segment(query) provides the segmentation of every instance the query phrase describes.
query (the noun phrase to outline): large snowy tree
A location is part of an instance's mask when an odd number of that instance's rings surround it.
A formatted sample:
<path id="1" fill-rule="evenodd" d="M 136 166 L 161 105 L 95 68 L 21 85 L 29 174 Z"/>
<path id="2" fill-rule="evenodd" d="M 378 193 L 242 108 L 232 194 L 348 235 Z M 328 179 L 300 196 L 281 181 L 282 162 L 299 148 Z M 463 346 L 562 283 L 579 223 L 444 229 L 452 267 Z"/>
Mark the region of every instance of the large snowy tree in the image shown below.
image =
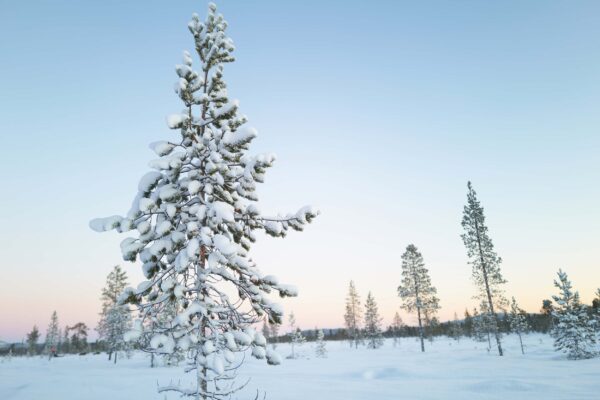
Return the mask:
<path id="1" fill-rule="evenodd" d="M 124 340 L 124 333 L 130 329 L 131 325 L 131 319 L 130 312 L 127 306 L 118 304 L 118 299 L 120 295 L 127 286 L 127 274 L 118 264 L 107 276 L 105 287 L 102 289 L 101 296 L 102 307 L 100 315 L 100 320 L 96 329 L 99 335 L 99 339 L 105 343 L 107 349 L 109 361 L 114 353 L 114 362 L 117 363 L 117 352 L 126 348 L 126 344 Z"/>
<path id="2" fill-rule="evenodd" d="M 556 304 L 552 313 L 556 321 L 552 332 L 555 339 L 554 345 L 557 351 L 561 351 L 567 354 L 568 359 L 583 359 L 593 357 L 596 353 L 595 320 L 590 317 L 585 306 L 580 302 L 579 293 L 572 290 L 572 285 L 568 278 L 567 274 L 560 269 L 558 272 L 558 280 L 554 280 L 554 284 L 559 290 L 559 295 L 552 296 Z"/>
<path id="3" fill-rule="evenodd" d="M 492 332 L 495 338 L 499 355 L 503 355 L 500 333 L 498 328 L 499 324 L 497 309 L 505 306 L 507 302 L 503 294 L 502 285 L 506 282 L 500 271 L 501 258 L 496 254 L 492 241 L 488 234 L 488 228 L 485 223 L 484 211 L 470 182 L 468 182 L 467 204 L 464 208 L 462 223 L 465 232 L 461 236 L 466 248 L 472 269 L 473 279 L 479 291 L 476 297 L 487 302 L 486 310 L 493 321 Z"/>
<path id="4" fill-rule="evenodd" d="M 439 308 L 439 300 L 436 295 L 438 291 L 433 286 L 422 256 L 415 245 L 409 244 L 402 256 L 402 282 L 398 289 L 398 293 L 402 300 L 402 308 L 408 312 L 412 312 L 416 311 L 422 352 L 425 352 L 424 339 L 424 329 L 423 325 L 425 316 L 431 316 L 436 313 Z"/>
<path id="5" fill-rule="evenodd" d="M 522 337 L 522 335 L 528 332 L 530 328 L 527 319 L 527 315 L 525 311 L 520 308 L 514 297 L 512 297 L 510 308 L 510 312 L 509 316 L 510 326 L 512 332 L 517 334 L 519 339 L 522 354 L 524 354 L 524 347 Z"/>
<path id="6" fill-rule="evenodd" d="M 51 319 L 48 327 L 46 333 L 44 349 L 44 353 L 50 357 L 54 356 L 54 354 L 58 351 L 58 347 L 60 340 L 60 330 L 58 318 L 56 310 L 51 314 Z"/>
<path id="7" fill-rule="evenodd" d="M 344 320 L 351 346 L 354 345 L 356 349 L 361 342 L 360 321 L 362 317 L 362 308 L 359 295 L 356 289 L 353 281 L 350 281 L 349 286 L 348 294 L 346 301 Z"/>
<path id="8" fill-rule="evenodd" d="M 365 336 L 367 343 L 367 348 L 376 349 L 383 345 L 383 338 L 381 330 L 381 319 L 378 311 L 378 307 L 374 298 L 370 292 L 369 292 L 366 299 L 365 306 L 365 317 L 364 326 Z"/>
<path id="9" fill-rule="evenodd" d="M 152 143 L 151 147 L 160 158 L 149 163 L 153 170 L 142 177 L 131 209 L 125 217 L 117 216 L 93 220 L 90 226 L 97 231 L 114 230 L 133 233 L 120 244 L 125 261 L 141 261 L 146 279 L 135 288 L 126 288 L 120 303 L 137 305 L 141 318 L 129 335 L 129 339 L 147 337 L 148 351 L 162 354 L 182 350 L 187 352 L 187 372 L 196 375 L 193 386 L 170 385 L 159 388 L 160 392 L 175 391 L 184 396 L 215 399 L 227 398 L 240 387 L 234 383 L 236 353 L 250 349 L 253 356 L 273 364 L 280 363 L 280 357 L 266 346 L 265 337 L 251 327 L 266 316 L 270 321 L 280 323 L 284 310 L 269 298 L 269 293 L 276 292 L 283 297 L 296 295 L 296 288 L 281 283 L 274 276 L 261 273 L 247 254 L 259 230 L 275 237 L 283 237 L 291 230 L 301 231 L 318 213 L 306 206 L 295 213 L 271 217 L 264 216 L 257 207 L 256 184 L 263 182 L 266 170 L 274 164 L 275 155 L 250 155 L 246 153 L 257 132 L 246 126 L 246 118 L 238 113 L 238 102 L 229 99 L 226 84 L 223 79 L 224 65 L 234 61 L 232 40 L 226 35 L 227 23 L 211 3 L 204 22 L 195 14 L 188 26 L 194 39 L 195 49 L 200 62 L 196 70 L 191 53 L 184 52 L 183 64 L 176 66 L 177 80 L 175 90 L 183 104 L 183 111 L 167 118 L 168 127 L 179 133 L 178 138 Z M 166 323 L 144 324 L 143 320 L 153 319 L 174 302 L 180 311 L 176 317 Z"/>

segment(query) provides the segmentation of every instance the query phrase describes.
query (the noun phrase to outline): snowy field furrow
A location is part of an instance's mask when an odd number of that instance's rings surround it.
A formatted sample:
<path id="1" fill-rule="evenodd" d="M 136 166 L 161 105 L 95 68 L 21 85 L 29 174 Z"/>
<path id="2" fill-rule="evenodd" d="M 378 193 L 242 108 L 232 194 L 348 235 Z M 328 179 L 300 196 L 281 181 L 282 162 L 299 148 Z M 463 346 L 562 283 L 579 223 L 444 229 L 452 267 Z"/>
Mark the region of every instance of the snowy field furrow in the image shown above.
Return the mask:
<path id="1" fill-rule="evenodd" d="M 504 400 L 561 399 L 567 400 L 588 399 L 600 399 L 600 358 L 570 362 L 552 349 L 552 338 L 542 335 L 530 335 L 525 338 L 527 354 L 521 355 L 516 338 L 511 336 L 505 338 L 507 353 L 503 358 L 487 352 L 486 345 L 465 339 L 457 343 L 452 339 L 440 338 L 432 343 L 426 342 L 427 353 L 420 353 L 417 339 L 403 338 L 399 347 L 394 347 L 389 339 L 381 349 L 350 349 L 346 342 L 327 342 L 328 359 L 315 358 L 313 344 L 307 343 L 300 348 L 304 358 L 293 360 L 286 359 L 281 366 L 268 366 L 264 362 L 248 358 L 239 375 L 239 383 L 252 376 L 245 389 L 235 395 L 233 399 L 253 399 L 257 389 L 269 399 L 299 400 L 312 399 L 343 400 L 354 399 L 500 399 Z M 169 367 L 149 368 L 149 360 L 145 354 L 136 354 L 130 359 L 122 358 L 116 366 L 108 362 L 105 355 L 70 356 L 49 360 L 42 358 L 16 358 L 0 363 L 0 400 L 115 400 L 150 399 L 165 400 L 165 395 L 156 394 L 157 384 L 168 384 L 170 380 L 179 381 L 183 375 L 181 367 Z M 288 345 L 279 345 L 277 350 L 285 357 L 290 353 Z M 178 399 L 179 395 L 169 394 L 166 399 Z"/>

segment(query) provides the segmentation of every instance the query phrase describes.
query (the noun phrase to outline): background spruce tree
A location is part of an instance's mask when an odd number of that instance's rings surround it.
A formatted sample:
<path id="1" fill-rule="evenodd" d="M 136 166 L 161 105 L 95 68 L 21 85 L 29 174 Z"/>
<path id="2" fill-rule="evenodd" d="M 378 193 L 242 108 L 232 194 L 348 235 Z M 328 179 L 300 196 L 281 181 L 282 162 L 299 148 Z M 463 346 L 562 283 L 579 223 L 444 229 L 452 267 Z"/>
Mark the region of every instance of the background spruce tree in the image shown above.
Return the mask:
<path id="1" fill-rule="evenodd" d="M 180 133 L 177 139 L 152 143 L 151 147 L 160 158 L 149 163 L 153 170 L 142 177 L 132 208 L 125 217 L 117 216 L 92 220 L 90 226 L 97 231 L 115 230 L 133 234 L 120 244 L 125 261 L 141 261 L 146 280 L 135 288 L 126 288 L 119 302 L 136 306 L 142 316 L 127 337 L 148 345 L 145 350 L 160 354 L 172 353 L 179 349 L 187 353 L 186 371 L 194 375 L 195 382 L 192 386 L 170 385 L 159 388 L 159 392 L 174 391 L 186 396 L 215 399 L 229 397 L 238 389 L 233 380 L 235 353 L 250 349 L 253 357 L 278 365 L 281 357 L 266 347 L 265 337 L 251 327 L 265 317 L 274 322 L 281 322 L 283 309 L 269 299 L 268 293 L 278 292 L 281 297 L 297 295 L 295 287 L 282 284 L 275 277 L 261 273 L 249 257 L 249 251 L 260 230 L 273 237 L 284 237 L 291 230 L 301 231 L 318 214 L 308 206 L 295 213 L 273 217 L 263 216 L 256 205 L 256 183 L 263 183 L 266 170 L 274 164 L 275 156 L 268 154 L 253 156 L 246 153 L 257 132 L 246 126 L 246 118 L 238 113 L 238 102 L 229 99 L 227 87 L 223 77 L 224 65 L 234 61 L 232 40 L 226 35 L 227 23 L 211 2 L 205 21 L 194 15 L 188 25 L 199 61 L 199 69 L 195 69 L 192 55 L 184 51 L 183 64 L 176 66 L 177 80 L 175 91 L 183 103 L 184 111 L 167 117 L 167 126 Z M 179 314 L 167 323 L 147 324 L 143 322 L 163 312 L 162 305 L 176 303 Z"/>
<path id="2" fill-rule="evenodd" d="M 318 329 L 317 332 L 315 349 L 316 357 L 321 358 L 327 358 L 327 353 L 326 344 L 324 338 L 324 333 L 322 329 Z"/>
<path id="3" fill-rule="evenodd" d="M 400 345 L 400 339 L 404 325 L 402 320 L 398 312 L 396 312 L 393 319 L 392 323 L 391 330 L 393 337 L 393 343 L 394 347 Z"/>
<path id="4" fill-rule="evenodd" d="M 27 347 L 28 351 L 28 355 L 31 356 L 38 354 L 38 350 L 37 345 L 40 338 L 40 333 L 36 325 L 34 325 L 31 332 L 27 334 L 26 339 Z"/>
<path id="5" fill-rule="evenodd" d="M 118 304 L 118 299 L 121 294 L 128 284 L 126 272 L 117 264 L 107 276 L 105 287 L 101 291 L 101 302 L 102 306 L 99 321 L 96 330 L 99 335 L 99 340 L 103 342 L 106 348 L 109 360 L 114 356 L 114 363 L 117 363 L 117 352 L 126 349 L 127 345 L 124 339 L 124 335 L 131 327 L 131 315 L 127 306 Z"/>
<path id="6" fill-rule="evenodd" d="M 471 315 L 468 310 L 469 309 L 465 309 L 464 315 L 463 326 L 463 332 L 466 336 L 470 336 L 469 337 L 473 335 L 473 319 Z"/>
<path id="7" fill-rule="evenodd" d="M 104 339 L 109 355 L 109 361 L 112 354 L 114 363 L 117 364 L 118 352 L 128 350 L 128 343 L 126 342 L 124 337 L 126 333 L 131 327 L 131 318 L 130 313 L 126 306 L 116 304 L 109 309 L 104 317 L 103 339 Z"/>
<path id="8" fill-rule="evenodd" d="M 464 333 L 462 324 L 459 320 L 456 311 L 454 314 L 454 319 L 450 324 L 450 336 L 459 343 L 461 337 Z"/>
<path id="9" fill-rule="evenodd" d="M 373 349 L 377 349 L 383 345 L 383 338 L 381 328 L 381 319 L 379 315 L 378 308 L 375 300 L 370 291 L 366 297 L 365 308 L 364 333 L 368 348 Z"/>
<path id="10" fill-rule="evenodd" d="M 427 311 L 425 314 L 425 335 L 431 344 L 432 343 L 434 342 L 434 337 L 438 332 L 440 328 L 440 324 L 439 319 L 435 316 L 431 316 Z"/>
<path id="11" fill-rule="evenodd" d="M 60 352 L 67 354 L 71 352 L 71 348 L 69 334 L 69 327 L 65 326 L 62 331 L 61 333 L 62 337 L 60 348 Z"/>
<path id="12" fill-rule="evenodd" d="M 84 353 L 88 351 L 88 344 L 87 340 L 88 334 L 88 328 L 86 324 L 82 322 L 79 322 L 68 328 L 69 335 L 71 333 L 70 340 L 70 348 L 71 352 L 76 353 Z"/>
<path id="13" fill-rule="evenodd" d="M 486 300 L 482 299 L 480 303 L 479 310 L 480 328 L 483 332 L 484 336 L 488 343 L 488 351 L 491 351 L 492 347 L 492 342 L 491 338 L 494 333 L 498 330 L 497 320 L 492 314 L 489 309 L 489 304 Z"/>
<path id="14" fill-rule="evenodd" d="M 428 270 L 425 267 L 422 255 L 414 245 L 410 243 L 402 256 L 402 283 L 398 288 L 398 293 L 402 300 L 402 308 L 409 312 L 417 312 L 418 327 L 421 346 L 421 351 L 425 352 L 424 339 L 424 329 L 423 325 L 425 317 L 430 317 L 438 311 L 439 307 L 439 300 L 436 295 L 437 291 L 432 285 Z"/>
<path id="15" fill-rule="evenodd" d="M 344 317 L 345 325 L 347 330 L 347 334 L 350 339 L 350 346 L 354 345 L 356 349 L 361 342 L 360 321 L 362 317 L 362 308 L 359 295 L 356 289 L 353 281 L 350 281 L 349 286 L 348 295 L 346 299 L 346 311 Z"/>
<path id="16" fill-rule="evenodd" d="M 46 333 L 44 348 L 44 354 L 48 355 L 50 359 L 58 350 L 60 339 L 60 330 L 58 318 L 56 310 L 51 314 L 51 319 L 48 327 Z"/>
<path id="17" fill-rule="evenodd" d="M 468 182 L 467 204 L 464 208 L 462 223 L 465 232 L 461 236 L 467 251 L 471 266 L 473 279 L 479 291 L 477 298 L 487 302 L 486 311 L 493 322 L 491 327 L 496 343 L 499 355 L 503 356 L 503 352 L 499 328 L 499 319 L 495 309 L 504 307 L 506 303 L 501 286 L 506 282 L 501 273 L 500 268 L 501 259 L 496 253 L 491 239 L 488 234 L 488 229 L 485 223 L 484 211 L 470 182 Z"/>
<path id="18" fill-rule="evenodd" d="M 522 337 L 522 335 L 528 332 L 530 328 L 527 320 L 527 316 L 526 312 L 519 307 L 514 297 L 512 297 L 510 308 L 509 320 L 510 322 L 510 328 L 512 332 L 517 334 L 519 339 L 522 354 L 524 354 L 524 347 Z"/>
<path id="19" fill-rule="evenodd" d="M 554 280 L 554 284 L 559 290 L 559 294 L 552 296 L 556 304 L 553 311 L 553 316 L 556 321 L 553 330 L 553 335 L 555 339 L 554 345 L 556 350 L 566 353 L 569 359 L 584 359 L 594 357 L 597 351 L 596 347 L 595 320 L 589 316 L 585 305 L 581 304 L 578 291 L 573 292 L 571 283 L 566 273 L 559 269 L 558 274 L 558 280 Z"/>
<path id="20" fill-rule="evenodd" d="M 482 314 L 474 307 L 472 316 L 473 322 L 473 337 L 476 341 L 481 342 L 488 341 L 488 349 L 489 347 L 489 332 L 487 320 L 487 314 Z"/>
<path id="21" fill-rule="evenodd" d="M 542 328 L 544 333 L 551 332 L 553 328 L 553 312 L 554 308 L 553 307 L 552 300 L 548 299 L 544 299 L 542 302 L 542 306 L 540 310 L 542 317 L 542 324 L 543 324 Z"/>
<path id="22" fill-rule="evenodd" d="M 306 341 L 300 329 L 296 325 L 295 315 L 292 311 L 289 316 L 289 322 L 290 330 L 289 337 L 290 335 L 291 353 L 287 358 L 296 359 L 299 355 L 297 349 L 300 346 Z"/>

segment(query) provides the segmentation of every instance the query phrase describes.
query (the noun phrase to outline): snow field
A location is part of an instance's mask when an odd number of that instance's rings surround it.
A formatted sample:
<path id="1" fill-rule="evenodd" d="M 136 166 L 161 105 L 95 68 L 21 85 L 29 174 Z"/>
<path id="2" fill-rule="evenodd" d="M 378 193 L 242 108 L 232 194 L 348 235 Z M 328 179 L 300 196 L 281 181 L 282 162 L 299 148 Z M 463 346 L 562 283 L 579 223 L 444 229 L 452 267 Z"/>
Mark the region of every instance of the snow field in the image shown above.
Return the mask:
<path id="1" fill-rule="evenodd" d="M 269 399 L 301 400 L 310 399 L 344 400 L 353 399 L 459 399 L 464 400 L 487 399 L 518 400 L 551 399 L 579 400 L 600 398 L 600 358 L 572 362 L 552 349 L 553 340 L 548 335 L 525 335 L 526 355 L 521 355 L 517 336 L 511 335 L 504 338 L 506 355 L 502 358 L 487 350 L 487 344 L 464 339 L 458 343 L 448 338 L 439 338 L 432 343 L 426 342 L 426 353 L 421 353 L 417 338 L 403 338 L 399 347 L 394 347 L 388 338 L 381 349 L 350 349 L 347 342 L 326 342 L 328 358 L 315 357 L 314 343 L 307 343 L 299 347 L 301 358 L 293 360 L 284 359 L 290 352 L 289 345 L 281 344 L 276 349 L 284 358 L 281 366 L 272 366 L 248 356 L 238 375 L 238 384 L 251 378 L 246 387 L 235 395 L 232 399 L 254 399 L 257 389 Z M 156 391 L 157 385 L 191 382 L 191 377 L 184 377 L 182 367 L 168 367 L 150 368 L 147 354 L 137 353 L 131 359 L 121 358 L 114 366 L 105 355 L 67 356 L 49 361 L 45 358 L 14 358 L 10 361 L 0 362 L 0 399 L 7 400 L 100 400 L 165 399 L 165 394 L 159 395 Z M 178 393 L 166 394 L 166 399 L 179 399 Z"/>

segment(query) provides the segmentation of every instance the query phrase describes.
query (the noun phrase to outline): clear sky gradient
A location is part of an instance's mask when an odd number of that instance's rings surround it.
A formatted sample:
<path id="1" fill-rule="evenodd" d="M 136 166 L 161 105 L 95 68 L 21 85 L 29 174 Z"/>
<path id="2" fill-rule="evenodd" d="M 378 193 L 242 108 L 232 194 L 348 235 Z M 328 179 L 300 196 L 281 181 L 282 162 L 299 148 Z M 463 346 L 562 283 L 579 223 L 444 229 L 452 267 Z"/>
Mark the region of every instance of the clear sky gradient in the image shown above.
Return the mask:
<path id="1" fill-rule="evenodd" d="M 596 1 L 376 1 L 225 1 L 218 3 L 229 23 L 238 61 L 225 69 L 230 92 L 259 133 L 253 152 L 275 151 L 279 159 L 260 191 L 262 211 L 285 212 L 309 203 L 319 207 L 323 215 L 303 233 L 292 233 L 286 240 L 260 239 L 253 256 L 263 270 L 299 287 L 301 296 L 285 303 L 303 328 L 341 326 L 348 281 L 353 278 L 363 298 L 372 290 L 387 324 L 399 306 L 400 256 L 410 242 L 421 249 L 441 299 L 443 321 L 473 305 L 474 290 L 460 233 L 467 180 L 472 180 L 486 211 L 491 234 L 503 262 L 507 294 L 515 296 L 528 311 L 538 311 L 542 300 L 555 293 L 552 283 L 558 267 L 565 269 L 587 303 L 600 283 L 600 3 Z M 0 217 L 1 225 L 0 340 L 20 340 L 35 323 L 45 332 L 52 311 L 57 309 L 62 325 L 82 321 L 95 328 L 101 287 L 113 264 L 123 263 L 134 284 L 142 278 L 138 266 L 122 262 L 116 233 L 96 234 L 87 227 L 90 218 L 126 213 L 152 154 L 146 144 L 175 135 L 166 128 L 165 115 L 182 109 L 172 89 L 176 78 L 173 67 L 193 44 L 186 26 L 193 11 L 205 15 L 206 1 L 31 1 L 0 2 L 0 132 L 2 139 Z M 415 319 L 401 312 L 407 323 Z"/>

